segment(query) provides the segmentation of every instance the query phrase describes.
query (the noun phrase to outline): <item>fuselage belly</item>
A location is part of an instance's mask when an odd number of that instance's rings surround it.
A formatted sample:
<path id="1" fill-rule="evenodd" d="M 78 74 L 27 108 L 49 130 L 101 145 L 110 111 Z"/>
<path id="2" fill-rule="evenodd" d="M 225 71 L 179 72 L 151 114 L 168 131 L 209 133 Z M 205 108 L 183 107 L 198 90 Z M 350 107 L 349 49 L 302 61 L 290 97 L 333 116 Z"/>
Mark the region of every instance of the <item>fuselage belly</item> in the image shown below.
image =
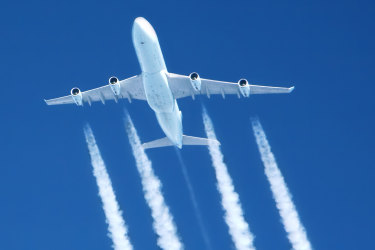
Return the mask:
<path id="1" fill-rule="evenodd" d="M 148 104 L 154 111 L 160 126 L 166 135 L 177 147 L 182 148 L 182 117 L 177 102 L 173 96 L 168 83 L 166 66 L 164 60 L 156 34 L 151 25 L 143 18 L 137 18 L 134 23 L 132 35 L 133 37 L 133 42 L 141 69 L 144 88 Z"/>

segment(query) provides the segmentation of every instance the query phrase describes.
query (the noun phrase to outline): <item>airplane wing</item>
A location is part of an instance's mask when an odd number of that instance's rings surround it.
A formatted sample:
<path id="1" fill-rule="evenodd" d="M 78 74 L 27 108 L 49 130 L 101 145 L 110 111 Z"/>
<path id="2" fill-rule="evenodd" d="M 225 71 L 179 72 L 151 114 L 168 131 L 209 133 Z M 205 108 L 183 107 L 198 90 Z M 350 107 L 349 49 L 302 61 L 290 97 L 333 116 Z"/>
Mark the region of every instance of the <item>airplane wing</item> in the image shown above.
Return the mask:
<path id="1" fill-rule="evenodd" d="M 240 99 L 241 95 L 240 88 L 238 83 L 228 82 L 213 80 L 205 79 L 201 78 L 201 87 L 200 91 L 195 90 L 191 84 L 189 76 L 182 75 L 170 73 L 168 75 L 168 81 L 173 94 L 176 99 L 185 97 L 190 96 L 194 99 L 196 95 L 206 95 L 210 98 L 210 95 L 222 95 L 224 99 L 226 95 L 237 95 Z M 251 94 L 270 94 L 289 93 L 293 91 L 294 87 L 289 88 L 281 87 L 277 87 L 254 85 L 249 84 Z"/>
<path id="2" fill-rule="evenodd" d="M 100 101 L 104 104 L 106 100 L 114 100 L 116 101 L 120 98 L 127 98 L 130 103 L 132 99 L 146 100 L 144 89 L 142 82 L 142 75 L 131 77 L 124 80 L 118 82 L 120 87 L 120 91 L 118 95 L 115 95 L 110 85 L 106 85 L 101 87 L 86 91 L 82 92 L 82 103 L 83 105 L 86 101 L 90 106 L 92 102 Z M 48 106 L 49 105 L 72 104 L 76 103 L 75 102 L 71 94 L 67 96 L 61 97 L 53 99 L 45 100 Z"/>

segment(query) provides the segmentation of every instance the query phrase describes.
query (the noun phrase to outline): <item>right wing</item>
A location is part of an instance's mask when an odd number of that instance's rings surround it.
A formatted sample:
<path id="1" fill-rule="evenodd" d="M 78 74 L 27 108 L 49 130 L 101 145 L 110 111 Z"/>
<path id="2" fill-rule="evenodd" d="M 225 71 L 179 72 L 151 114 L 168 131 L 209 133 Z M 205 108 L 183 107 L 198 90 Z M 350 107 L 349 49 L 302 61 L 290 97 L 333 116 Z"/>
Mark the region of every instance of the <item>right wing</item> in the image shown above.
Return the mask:
<path id="1" fill-rule="evenodd" d="M 82 92 L 82 104 L 86 102 L 90 105 L 93 102 L 101 101 L 104 104 L 106 100 L 113 100 L 117 101 L 118 98 L 127 98 L 130 103 L 132 99 L 146 100 L 144 89 L 142 82 L 142 75 L 136 75 L 138 76 L 131 77 L 121 81 L 119 81 L 120 87 L 120 93 L 118 96 L 114 95 L 114 94 L 111 88 L 108 84 L 104 86 L 90 90 Z M 46 100 L 47 105 L 74 104 L 75 102 L 73 96 L 69 95 L 67 96 Z"/>
<path id="2" fill-rule="evenodd" d="M 168 81 L 170 85 L 171 90 L 173 94 L 176 99 L 185 97 L 190 96 L 194 98 L 196 94 L 197 95 L 206 95 L 210 98 L 210 95 L 216 95 L 218 94 L 223 96 L 228 95 L 237 95 L 240 99 L 241 95 L 240 90 L 238 83 L 228 82 L 206 79 L 201 78 L 201 87 L 200 91 L 196 91 L 192 86 L 189 76 L 170 73 L 168 75 Z M 289 88 L 281 87 L 274 87 L 268 86 L 254 85 L 250 84 L 250 95 L 255 94 L 270 94 L 289 93 L 293 91 L 294 87 Z"/>

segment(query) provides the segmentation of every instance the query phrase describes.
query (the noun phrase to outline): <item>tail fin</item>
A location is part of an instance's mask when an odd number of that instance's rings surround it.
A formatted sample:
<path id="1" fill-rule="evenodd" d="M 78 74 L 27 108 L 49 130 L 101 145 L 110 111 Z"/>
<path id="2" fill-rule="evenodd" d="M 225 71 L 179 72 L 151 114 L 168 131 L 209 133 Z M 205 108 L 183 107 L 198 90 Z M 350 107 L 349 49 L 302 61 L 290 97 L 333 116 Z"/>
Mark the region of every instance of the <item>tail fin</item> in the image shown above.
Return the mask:
<path id="1" fill-rule="evenodd" d="M 182 141 L 182 145 L 190 145 L 195 146 L 200 145 L 204 145 L 206 146 L 210 144 L 215 144 L 220 145 L 220 142 L 216 140 L 212 139 L 195 137 L 183 135 Z M 145 143 L 142 144 L 142 145 L 144 149 L 155 148 L 170 146 L 176 146 L 166 137 L 164 137 L 164 138 Z"/>

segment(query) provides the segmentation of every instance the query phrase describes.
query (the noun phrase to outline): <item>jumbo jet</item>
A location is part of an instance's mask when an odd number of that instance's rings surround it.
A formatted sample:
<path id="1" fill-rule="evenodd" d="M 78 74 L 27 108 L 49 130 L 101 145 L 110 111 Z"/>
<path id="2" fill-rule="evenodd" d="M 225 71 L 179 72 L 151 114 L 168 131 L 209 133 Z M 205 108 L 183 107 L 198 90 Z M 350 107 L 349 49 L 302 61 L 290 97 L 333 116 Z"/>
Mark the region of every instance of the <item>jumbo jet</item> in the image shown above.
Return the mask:
<path id="1" fill-rule="evenodd" d="M 132 40 L 141 69 L 141 74 L 122 80 L 114 76 L 109 78 L 109 84 L 104 86 L 83 92 L 77 87 L 71 88 L 70 95 L 44 101 L 49 105 L 72 104 L 82 106 L 86 103 L 91 106 L 93 102 L 101 101 L 104 105 L 106 100 L 113 100 L 117 103 L 120 98 L 126 98 L 130 102 L 134 99 L 147 101 L 147 102 L 156 115 L 157 120 L 166 137 L 143 144 L 144 149 L 171 146 L 175 146 L 181 149 L 183 145 L 208 145 L 211 143 L 220 144 L 218 141 L 205 138 L 201 138 L 183 135 L 182 120 L 182 115 L 177 103 L 177 99 L 190 96 L 194 100 L 197 95 L 206 95 L 209 99 L 211 95 L 222 95 L 223 99 L 227 95 L 237 95 L 239 98 L 244 97 L 248 97 L 253 94 L 289 93 L 293 91 L 294 87 L 289 88 L 252 85 L 245 79 L 241 79 L 236 83 L 205 79 L 201 78 L 198 74 L 194 72 L 187 76 L 168 72 L 156 33 L 150 23 L 144 17 L 139 17 L 135 19 L 132 30 Z"/>

